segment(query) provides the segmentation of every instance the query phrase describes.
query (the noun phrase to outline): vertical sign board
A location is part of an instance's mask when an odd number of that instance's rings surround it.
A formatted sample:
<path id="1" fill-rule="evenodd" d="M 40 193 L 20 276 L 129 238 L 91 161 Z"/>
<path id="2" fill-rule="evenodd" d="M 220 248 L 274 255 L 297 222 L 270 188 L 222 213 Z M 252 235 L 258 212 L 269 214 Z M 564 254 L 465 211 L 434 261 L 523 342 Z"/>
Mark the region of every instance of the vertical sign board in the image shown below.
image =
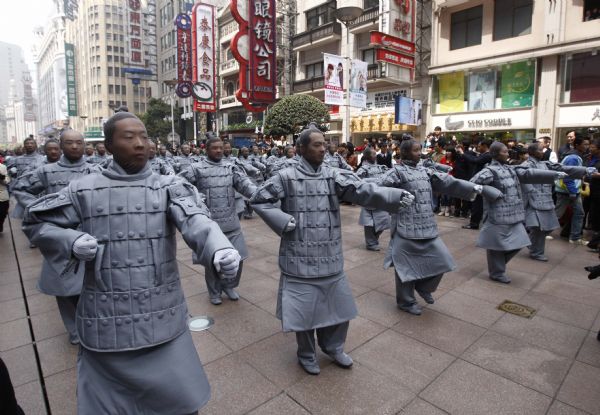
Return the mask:
<path id="1" fill-rule="evenodd" d="M 253 103 L 271 103 L 275 101 L 276 97 L 276 19 L 275 0 L 256 0 L 250 1 L 249 26 L 249 56 L 250 78 L 250 97 L 249 101 Z"/>
<path id="2" fill-rule="evenodd" d="M 75 60 L 74 45 L 69 43 L 65 43 L 65 58 L 66 74 L 67 96 L 67 100 L 68 116 L 78 116 L 77 94 L 76 89 Z"/>
<path id="3" fill-rule="evenodd" d="M 195 110 L 201 112 L 215 112 L 217 107 L 216 98 L 216 61 L 215 38 L 215 7 L 211 5 L 202 3 L 198 3 L 193 7 L 192 16 L 192 39 L 193 79 L 194 83 L 193 92 L 195 98 Z"/>
<path id="4" fill-rule="evenodd" d="M 335 55 L 324 53 L 324 71 L 323 69 L 324 77 L 324 100 L 325 104 L 334 105 L 345 105 L 344 101 L 343 78 L 344 70 L 343 65 L 345 58 Z"/>
<path id="5" fill-rule="evenodd" d="M 126 46 L 127 54 L 126 62 L 132 67 L 143 67 L 144 63 L 142 49 L 142 32 L 143 34 L 142 21 L 141 4 L 140 0 L 127 0 L 127 47 Z"/>
<path id="6" fill-rule="evenodd" d="M 350 106 L 360 108 L 366 108 L 367 88 L 368 64 L 363 61 L 353 59 L 351 62 L 350 81 L 349 86 L 350 102 Z"/>
<path id="7" fill-rule="evenodd" d="M 78 0 L 64 0 L 63 3 L 63 11 L 65 15 L 65 17 L 72 21 L 73 21 L 77 18 L 78 14 Z"/>
<path id="8" fill-rule="evenodd" d="M 186 14 L 180 14 L 176 17 L 175 21 L 177 40 L 176 48 L 177 48 L 177 83 L 176 94 L 181 98 L 187 98 L 191 96 L 193 87 L 192 80 L 193 76 L 192 63 L 192 50 L 191 27 L 191 18 Z"/>

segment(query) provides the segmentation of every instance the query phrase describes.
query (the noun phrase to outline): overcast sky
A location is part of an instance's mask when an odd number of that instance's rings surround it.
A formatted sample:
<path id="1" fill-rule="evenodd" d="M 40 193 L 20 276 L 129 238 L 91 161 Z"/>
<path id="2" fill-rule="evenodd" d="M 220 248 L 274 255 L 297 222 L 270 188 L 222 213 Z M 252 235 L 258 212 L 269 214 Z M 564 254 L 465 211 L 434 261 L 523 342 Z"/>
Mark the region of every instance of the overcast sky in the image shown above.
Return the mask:
<path id="1" fill-rule="evenodd" d="M 45 27 L 48 20 L 55 12 L 54 2 L 51 0 L 1 0 L 0 25 L 0 41 L 16 44 L 22 47 L 26 62 L 29 64 L 31 70 L 33 70 L 33 62 L 31 50 L 35 42 L 35 37 L 32 30 L 37 26 L 41 26 Z"/>

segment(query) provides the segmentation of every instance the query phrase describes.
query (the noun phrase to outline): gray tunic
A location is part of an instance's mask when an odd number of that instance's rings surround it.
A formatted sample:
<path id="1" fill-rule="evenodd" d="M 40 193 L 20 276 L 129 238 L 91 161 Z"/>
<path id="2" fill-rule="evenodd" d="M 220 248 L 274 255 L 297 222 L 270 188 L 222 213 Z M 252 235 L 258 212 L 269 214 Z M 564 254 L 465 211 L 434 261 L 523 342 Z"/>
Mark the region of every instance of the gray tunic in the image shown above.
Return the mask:
<path id="1" fill-rule="evenodd" d="M 343 323 L 355 317 L 357 312 L 353 297 L 343 270 L 343 258 L 339 204 L 340 200 L 394 212 L 402 202 L 406 192 L 395 189 L 380 189 L 375 184 L 362 181 L 351 172 L 322 165 L 315 170 L 305 159 L 301 158 L 296 166 L 281 170 L 257 189 L 251 200 L 253 208 L 277 234 L 282 236 L 279 252 L 279 265 L 282 272 L 278 297 L 277 317 L 282 320 L 283 329 L 287 331 L 303 331 Z M 284 233 L 286 226 L 293 217 L 297 227 L 292 231 Z M 276 205 L 280 200 L 281 208 Z"/>
<path id="2" fill-rule="evenodd" d="M 169 162 L 163 159 L 158 157 L 153 158 L 148 160 L 149 167 L 151 168 L 153 172 L 158 174 L 165 175 L 174 175 L 175 173 L 173 168 Z"/>
<path id="3" fill-rule="evenodd" d="M 390 214 L 386 211 L 362 207 L 359 216 L 359 225 L 373 227 L 375 232 L 379 232 L 390 228 Z M 375 163 L 371 163 L 365 160 L 360 168 L 356 172 L 357 176 L 362 179 L 376 179 L 385 173 L 389 169 L 384 165 L 379 165 Z"/>
<path id="4" fill-rule="evenodd" d="M 526 215 L 521 190 L 521 184 L 553 183 L 557 172 L 547 170 L 533 169 L 522 165 L 510 166 L 494 160 L 472 178 L 471 182 L 494 187 L 502 193 L 503 197 L 496 199 L 484 198 L 484 209 L 483 226 L 478 237 L 477 246 L 486 249 L 500 251 L 506 251 L 520 249 L 531 244 L 525 228 Z"/>
<path id="5" fill-rule="evenodd" d="M 535 184 L 530 184 L 522 183 L 521 185 L 525 210 L 525 225 L 528 227 L 537 227 L 542 231 L 551 231 L 560 227 L 555 211 L 555 206 L 552 197 L 553 183 Z M 531 156 L 521 165 L 531 168 L 543 170 L 562 171 L 569 174 L 569 178 L 574 179 L 581 179 L 586 173 L 586 168 L 579 166 L 566 166 L 548 161 L 541 161 Z"/>
<path id="6" fill-rule="evenodd" d="M 179 229 L 185 241 L 194 251 L 194 262 L 211 268 L 215 252 L 232 246 L 214 221 L 194 188 L 179 177 L 156 175 L 147 167 L 137 174 L 129 175 L 113 161 L 101 174 L 88 175 L 71 183 L 58 193 L 46 196 L 28 206 L 24 223 L 24 231 L 39 247 L 45 258 L 56 270 L 62 270 L 73 261 L 71 252 L 74 241 L 86 232 L 95 237 L 99 243 L 95 261 L 85 262 L 85 276 L 77 313 L 77 329 L 83 350 L 79 360 L 78 386 L 80 414 L 118 413 L 131 414 L 139 413 L 160 414 L 170 405 L 185 412 L 192 412 L 205 402 L 209 393 L 208 383 L 198 359 L 191 358 L 194 348 L 189 338 L 187 324 L 188 313 L 177 268 L 175 228 Z"/>
<path id="7" fill-rule="evenodd" d="M 345 170 L 352 171 L 352 168 L 340 154 L 336 152 L 332 156 L 327 150 L 323 163 L 333 168 L 337 168 Z"/>
<path id="8" fill-rule="evenodd" d="M 433 192 L 444 194 L 465 199 L 471 199 L 475 196 L 473 183 L 457 179 L 447 174 L 420 165 L 412 166 L 406 162 L 402 165 L 396 165 L 380 178 L 378 182 L 381 186 L 401 188 L 411 192 L 415 198 L 414 204 L 400 210 L 392 216 L 392 235 L 390 243 L 384 262 L 384 268 L 393 267 L 402 282 L 414 281 L 436 276 L 455 269 L 456 265 L 450 253 L 438 234 L 437 227 L 431 201 Z"/>
<path id="9" fill-rule="evenodd" d="M 82 158 L 76 162 L 70 162 L 63 154 L 58 162 L 44 165 L 24 175 L 18 180 L 13 189 L 15 197 L 20 205 L 25 209 L 30 204 L 36 201 L 39 195 L 56 193 L 65 187 L 73 180 L 95 173 L 101 172 L 101 167 L 88 163 Z M 68 272 L 59 272 L 44 258 L 37 288 L 43 293 L 55 296 L 69 296 L 80 295 L 85 267 L 73 265 L 73 269 Z"/>
<path id="10" fill-rule="evenodd" d="M 12 192 L 13 187 L 17 184 L 17 179 L 21 178 L 26 172 L 31 171 L 42 165 L 43 165 L 45 157 L 35 152 L 33 153 L 9 158 L 6 163 L 8 173 L 13 179 L 8 186 L 9 192 Z M 23 207 L 18 203 L 13 211 L 11 217 L 19 219 L 23 218 Z"/>
<path id="11" fill-rule="evenodd" d="M 96 164 L 103 168 L 106 168 L 112 159 L 112 156 L 108 155 L 100 155 L 96 154 L 85 158 L 87 159 L 86 160 L 86 161 L 91 164 Z"/>

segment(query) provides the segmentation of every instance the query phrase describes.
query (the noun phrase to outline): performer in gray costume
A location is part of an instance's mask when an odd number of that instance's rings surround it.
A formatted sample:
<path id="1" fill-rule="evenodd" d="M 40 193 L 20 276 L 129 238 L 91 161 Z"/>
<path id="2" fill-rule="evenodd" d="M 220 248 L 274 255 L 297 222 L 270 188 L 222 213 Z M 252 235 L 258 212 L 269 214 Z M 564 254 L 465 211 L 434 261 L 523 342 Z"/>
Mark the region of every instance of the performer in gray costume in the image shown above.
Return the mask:
<path id="1" fill-rule="evenodd" d="M 105 143 L 115 157 L 107 169 L 72 182 L 58 193 L 43 197 L 28 207 L 24 228 L 29 237 L 37 243 L 48 262 L 60 273 L 71 272 L 72 264 L 86 269 L 77 310 L 77 327 L 81 345 L 77 365 L 78 415 L 119 414 L 188 414 L 196 411 L 206 403 L 210 396 L 210 388 L 187 326 L 188 313 L 177 268 L 176 228 L 181 232 L 186 243 L 193 249 L 195 262 L 222 272 L 224 279 L 236 275 L 239 256 L 217 225 L 209 217 L 209 213 L 193 186 L 176 176 L 155 175 L 147 165 L 147 132 L 141 121 L 131 113 L 124 112 L 113 115 L 104 126 Z"/>
<path id="2" fill-rule="evenodd" d="M 390 228 L 390 214 L 385 211 L 366 207 L 362 207 L 359 218 L 359 225 L 363 226 L 366 246 L 366 250 L 376 251 L 380 251 L 379 238 L 383 231 Z M 363 152 L 363 157 L 361 166 L 356 173 L 359 178 L 364 179 L 377 179 L 389 169 L 384 165 L 378 165 L 376 162 L 376 153 L 372 148 L 368 147 Z"/>
<path id="3" fill-rule="evenodd" d="M 244 196 L 250 198 L 256 189 L 242 168 L 236 162 L 223 160 L 223 142 L 218 138 L 209 138 L 206 143 L 207 159 L 192 165 L 180 175 L 193 185 L 206 196 L 206 203 L 210 211 L 211 217 L 220 227 L 223 232 L 238 251 L 242 261 L 248 257 L 248 251 L 241 228 L 239 218 L 236 213 L 235 190 Z M 205 268 L 205 278 L 211 303 L 217 305 L 222 304 L 221 293 L 225 292 L 229 299 L 235 301 L 239 299 L 238 293 L 233 289 L 239 285 L 243 264 L 241 260 L 238 272 L 235 279 L 221 280 L 210 266 Z"/>
<path id="4" fill-rule="evenodd" d="M 459 198 L 472 200 L 483 191 L 483 186 L 457 179 L 447 174 L 420 165 L 421 144 L 413 140 L 402 141 L 400 148 L 402 164 L 396 165 L 376 181 L 380 186 L 401 188 L 411 193 L 415 198 L 415 203 L 399 211 L 392 215 L 392 233 L 389 247 L 384 262 L 386 269 L 393 265 L 395 272 L 396 296 L 397 305 L 400 309 L 414 315 L 420 315 L 422 310 L 415 298 L 415 290 L 429 305 L 434 302 L 432 294 L 437 288 L 444 273 L 454 270 L 456 266 L 452 257 L 439 235 L 432 204 L 433 192 Z"/>
<path id="5" fill-rule="evenodd" d="M 351 171 L 353 170 L 352 168 L 346 161 L 337 151 L 337 145 L 333 143 L 329 143 L 327 149 L 325 156 L 324 163 L 330 167 L 334 168 L 338 168 Z"/>
<path id="6" fill-rule="evenodd" d="M 558 220 L 555 213 L 555 206 L 552 196 L 552 192 L 553 184 L 548 183 L 544 184 L 528 184 L 522 183 L 523 198 L 525 206 L 525 226 L 528 228 L 531 245 L 529 246 L 530 258 L 544 262 L 549 261 L 545 254 L 545 244 L 546 236 L 556 229 L 560 227 Z M 592 167 L 588 168 L 580 166 L 565 166 L 558 163 L 547 161 L 542 161 L 544 154 L 544 146 L 540 143 L 533 143 L 528 146 L 528 150 L 529 158 L 521 165 L 527 167 L 544 170 L 561 171 L 567 173 L 569 179 L 582 179 L 585 175 L 589 175 L 595 173 L 596 169 Z"/>
<path id="7" fill-rule="evenodd" d="M 36 168 L 44 163 L 44 157 L 36 151 L 37 147 L 35 140 L 32 137 L 26 138 L 23 143 L 24 154 L 16 157 L 12 157 L 6 161 L 6 165 L 8 173 L 12 180 L 8 190 L 12 190 L 12 186 L 16 185 L 16 179 L 18 179 L 26 172 Z M 18 213 L 16 208 L 13 217 L 22 217 L 22 210 L 19 209 Z"/>
<path id="8" fill-rule="evenodd" d="M 181 155 L 173 157 L 172 167 L 176 173 L 180 173 L 187 169 L 191 164 L 200 161 L 197 157 L 191 154 L 191 150 L 189 144 L 183 144 L 180 149 Z"/>
<path id="9" fill-rule="evenodd" d="M 266 170 L 266 166 L 260 162 L 258 156 L 251 156 L 248 148 L 243 146 L 240 150 L 240 157 L 237 159 L 246 172 L 253 184 L 257 186 L 261 185 L 264 181 L 264 175 Z M 253 210 L 250 204 L 249 199 L 245 198 L 244 201 L 245 206 L 244 207 L 243 217 L 250 220 L 253 216 Z"/>
<path id="10" fill-rule="evenodd" d="M 222 161 L 232 163 L 238 166 L 245 172 L 247 176 L 251 177 L 255 175 L 259 174 L 259 170 L 251 165 L 241 163 L 237 157 L 232 155 L 232 146 L 230 141 L 223 141 L 223 154 Z M 243 214 L 245 210 L 245 199 L 243 195 L 236 191 L 235 194 L 235 209 L 239 219 L 241 219 Z"/>
<path id="11" fill-rule="evenodd" d="M 378 188 L 375 184 L 362 181 L 352 172 L 328 167 L 323 162 L 325 151 L 325 141 L 323 133 L 312 123 L 308 128 L 302 131 L 296 143 L 302 156 L 296 166 L 280 170 L 257 190 L 251 200 L 255 210 L 281 238 L 279 261 L 281 272 L 276 315 L 282 322 L 283 331 L 295 331 L 298 347 L 297 355 L 301 366 L 309 373 L 315 375 L 321 372 L 316 358 L 315 329 L 320 348 L 342 367 L 350 367 L 353 361 L 343 350 L 350 319 L 356 316 L 357 312 L 352 293 L 343 270 L 343 260 L 339 200 L 392 211 L 411 203 L 414 198 L 407 192 L 397 189 Z"/>
<path id="12" fill-rule="evenodd" d="M 36 201 L 40 195 L 55 193 L 67 186 L 73 180 L 101 171 L 101 167 L 86 162 L 83 156 L 85 142 L 82 135 L 74 130 L 66 130 L 61 134 L 60 143 L 63 154 L 58 162 L 43 165 L 21 177 L 15 185 L 13 191 L 16 199 L 24 210 L 30 204 Z M 62 275 L 48 260 L 44 260 L 37 288 L 44 294 L 55 296 L 61 317 L 67 331 L 71 344 L 79 344 L 76 325 L 75 312 L 82 286 L 84 266 L 79 267 L 77 272 Z"/>
<path id="13" fill-rule="evenodd" d="M 103 168 L 107 166 L 112 159 L 112 157 L 106 153 L 106 148 L 104 143 L 101 142 L 96 144 L 95 149 L 96 154 L 86 158 L 87 163 L 96 164 Z"/>
<path id="14" fill-rule="evenodd" d="M 155 143 L 151 141 L 148 142 L 149 150 L 149 158 L 148 162 L 150 167 L 152 171 L 158 174 L 165 175 L 174 175 L 175 173 L 170 163 L 161 158 L 157 157 L 156 153 L 157 148 Z"/>
<path id="15" fill-rule="evenodd" d="M 489 278 L 498 282 L 507 284 L 512 281 L 506 274 L 506 265 L 521 249 L 531 244 L 524 225 L 526 217 L 521 190 L 521 184 L 534 184 L 553 183 L 555 179 L 568 176 L 566 173 L 549 170 L 534 169 L 519 165 L 515 166 L 506 165 L 509 155 L 507 147 L 499 142 L 494 142 L 490 147 L 491 163 L 486 166 L 472 178 L 471 182 L 484 185 L 489 185 L 499 190 L 502 195 L 497 198 L 483 198 L 484 208 L 484 216 L 483 225 L 478 238 L 477 246 L 487 250 L 487 257 Z"/>
<path id="16" fill-rule="evenodd" d="M 285 168 L 294 167 L 298 164 L 300 160 L 300 156 L 296 154 L 296 152 L 293 146 L 286 146 L 284 150 L 284 157 L 282 157 L 277 160 L 272 164 L 270 172 L 272 176 L 277 172 Z"/>

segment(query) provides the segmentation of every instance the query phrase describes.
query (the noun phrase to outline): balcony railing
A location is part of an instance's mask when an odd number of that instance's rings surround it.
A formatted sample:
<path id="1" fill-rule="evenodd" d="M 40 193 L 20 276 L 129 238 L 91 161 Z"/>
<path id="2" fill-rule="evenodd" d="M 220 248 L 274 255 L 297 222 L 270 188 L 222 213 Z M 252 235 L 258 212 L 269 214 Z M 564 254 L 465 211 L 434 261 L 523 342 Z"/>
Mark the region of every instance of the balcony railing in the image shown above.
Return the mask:
<path id="1" fill-rule="evenodd" d="M 302 92 L 313 91 L 317 89 L 320 89 L 324 87 L 324 76 L 318 76 L 320 77 L 315 77 L 303 80 L 295 81 L 293 84 L 293 91 L 294 93 L 298 92 Z"/>
<path id="2" fill-rule="evenodd" d="M 239 29 L 239 24 L 235 21 L 233 21 L 228 23 L 220 28 L 220 37 L 222 38 L 230 34 L 238 31 Z"/>
<path id="3" fill-rule="evenodd" d="M 341 35 L 341 24 L 338 22 L 331 22 L 324 25 L 296 35 L 292 39 L 292 47 L 296 48 L 302 46 L 314 43 L 314 42 L 328 37 L 334 35 Z"/>
<path id="4" fill-rule="evenodd" d="M 360 16 L 353 22 L 349 25 L 349 29 L 353 29 L 354 28 L 362 25 L 368 22 L 370 22 L 378 19 L 379 13 L 379 7 L 376 7 L 365 10 L 361 16 Z"/>
<path id="5" fill-rule="evenodd" d="M 225 71 L 233 68 L 238 69 L 239 67 L 238 61 L 234 59 L 230 59 L 230 60 L 225 61 L 220 64 L 220 69 L 221 71 Z"/>
<path id="6" fill-rule="evenodd" d="M 227 105 L 232 104 L 236 102 L 236 97 L 234 96 L 229 96 L 221 98 L 221 105 Z"/>
<path id="7" fill-rule="evenodd" d="M 380 78 L 385 78 L 386 76 L 385 72 L 379 64 L 375 63 L 376 64 L 372 64 L 368 65 L 367 70 L 367 80 L 372 80 Z"/>

